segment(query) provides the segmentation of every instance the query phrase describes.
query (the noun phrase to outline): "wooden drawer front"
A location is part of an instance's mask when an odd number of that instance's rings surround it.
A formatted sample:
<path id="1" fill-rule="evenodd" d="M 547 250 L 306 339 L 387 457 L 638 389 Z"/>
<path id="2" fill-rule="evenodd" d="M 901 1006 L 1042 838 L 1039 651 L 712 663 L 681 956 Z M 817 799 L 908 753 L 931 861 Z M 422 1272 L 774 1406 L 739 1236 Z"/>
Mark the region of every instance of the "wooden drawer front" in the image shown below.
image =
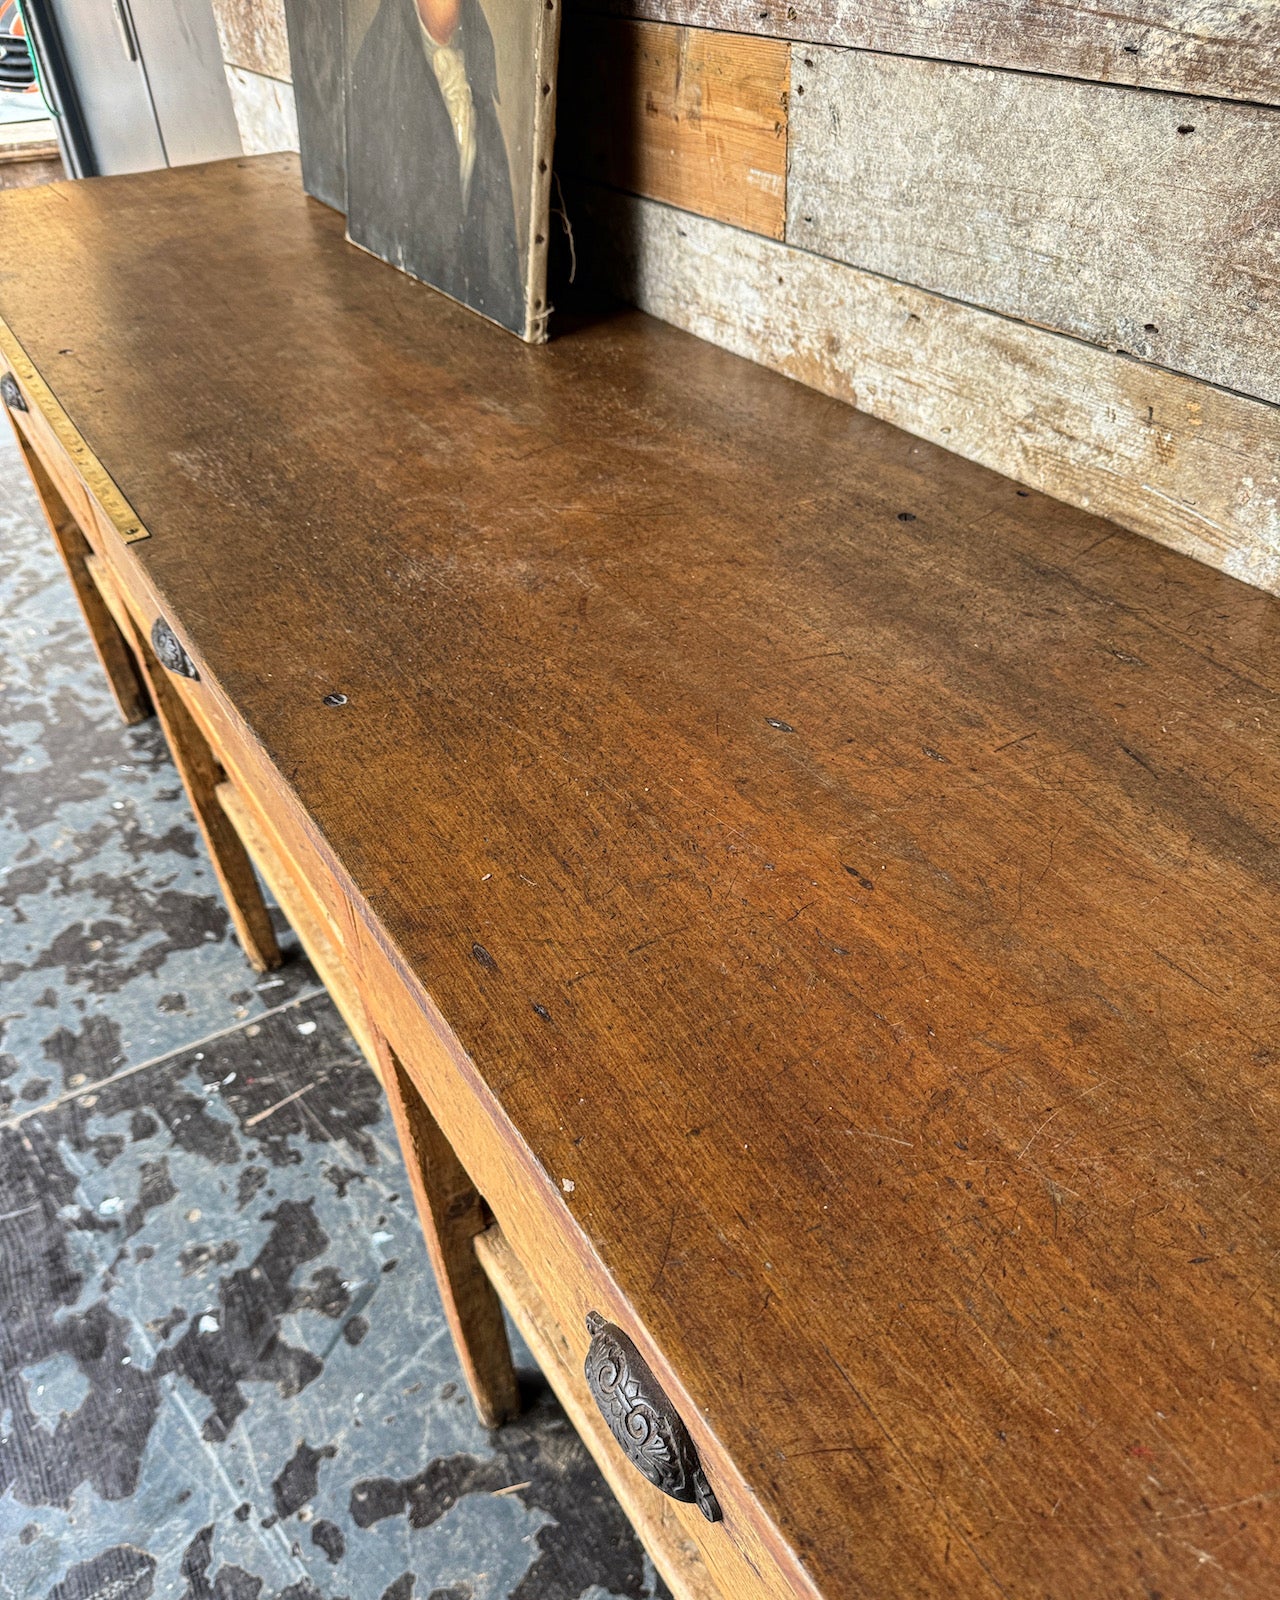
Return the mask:
<path id="1" fill-rule="evenodd" d="M 367 1012 L 356 976 L 347 958 L 346 941 L 341 922 L 329 913 L 316 878 L 307 876 L 290 857 L 267 817 L 229 779 L 218 788 L 219 800 L 248 851 L 259 874 L 285 914 L 307 956 L 375 1074 L 379 1072 L 376 1048 L 370 1035 Z M 325 873 L 326 884 L 335 896 L 338 890 Z"/>
<path id="2" fill-rule="evenodd" d="M 199 684 L 182 686 L 192 712 L 233 784 L 239 802 L 234 819 L 262 873 L 305 944 L 307 940 L 299 921 L 321 930 L 343 971 L 339 983 L 352 994 L 361 990 L 359 967 L 360 946 L 355 936 L 356 913 L 336 871 L 282 779 L 240 727 L 216 686 L 202 680 Z M 359 1038 L 359 1030 L 347 1015 L 347 1006 L 339 1001 L 349 1025 Z M 287 884 L 282 889 L 275 880 L 282 872 Z"/>
<path id="3" fill-rule="evenodd" d="M 576 1418 L 591 1404 L 581 1375 L 589 1341 L 585 1318 L 592 1309 L 619 1326 L 633 1339 L 684 1419 L 723 1512 L 723 1522 L 709 1524 L 696 1507 L 663 1498 L 633 1469 L 601 1423 L 584 1436 L 603 1464 L 613 1454 L 608 1477 L 642 1533 L 656 1497 L 662 1504 L 664 1526 L 696 1551 L 714 1586 L 732 1600 L 789 1600 L 818 1594 L 778 1536 L 759 1513 L 752 1493 L 722 1456 L 656 1349 L 652 1347 L 574 1222 L 555 1183 L 519 1141 L 436 1008 L 363 921 L 358 921 L 359 966 L 372 1020 L 391 1045 L 494 1214 L 511 1256 L 541 1293 L 543 1323 L 557 1330 L 563 1348 L 558 1368 L 578 1375 L 560 1399 Z"/>
<path id="4" fill-rule="evenodd" d="M 545 1295 L 529 1275 L 497 1223 L 475 1240 L 476 1254 L 570 1418 L 666 1580 L 676 1600 L 731 1600 L 715 1581 L 695 1543 L 686 1534 L 677 1512 L 680 1508 L 631 1469 L 593 1405 L 582 1372 L 577 1345 L 557 1323 Z"/>
<path id="5" fill-rule="evenodd" d="M 28 410 L 9 412 L 26 441 L 40 460 L 79 526 L 87 533 L 94 518 L 92 497 L 47 420 L 32 399 L 27 395 Z"/>

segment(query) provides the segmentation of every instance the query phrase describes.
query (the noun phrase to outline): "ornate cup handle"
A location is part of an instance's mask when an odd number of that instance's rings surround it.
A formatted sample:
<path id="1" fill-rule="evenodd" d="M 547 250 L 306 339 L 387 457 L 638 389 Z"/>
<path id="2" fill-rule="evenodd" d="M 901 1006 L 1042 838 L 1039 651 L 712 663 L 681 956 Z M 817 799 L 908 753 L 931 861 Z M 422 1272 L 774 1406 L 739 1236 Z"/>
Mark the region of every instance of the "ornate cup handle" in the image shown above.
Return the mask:
<path id="1" fill-rule="evenodd" d="M 163 618 L 157 617 L 152 626 L 150 636 L 153 649 L 161 664 L 171 672 L 197 681 L 200 674 L 178 638 Z"/>
<path id="2" fill-rule="evenodd" d="M 619 1445 L 642 1475 L 669 1497 L 696 1504 L 709 1521 L 722 1521 L 722 1511 L 701 1467 L 696 1447 L 681 1419 L 632 1341 L 617 1327 L 592 1310 L 585 1321 L 592 1336 L 585 1363 L 585 1374 L 591 1394 Z"/>
<path id="3" fill-rule="evenodd" d="M 0 397 L 9 410 L 27 412 L 28 406 L 15 377 L 10 372 L 5 372 L 0 378 Z"/>

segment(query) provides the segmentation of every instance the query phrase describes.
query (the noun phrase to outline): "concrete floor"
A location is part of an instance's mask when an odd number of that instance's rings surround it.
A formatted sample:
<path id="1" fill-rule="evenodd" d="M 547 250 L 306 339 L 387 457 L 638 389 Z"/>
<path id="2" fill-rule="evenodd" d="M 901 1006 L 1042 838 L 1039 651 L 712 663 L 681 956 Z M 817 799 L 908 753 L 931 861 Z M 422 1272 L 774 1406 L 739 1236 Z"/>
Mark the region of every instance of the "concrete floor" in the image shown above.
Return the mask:
<path id="1" fill-rule="evenodd" d="M 534 1373 L 526 1417 L 497 1433 L 480 1428 L 465 1396 L 416 1224 L 410 1193 L 379 1088 L 303 959 L 262 980 L 241 959 L 157 727 L 120 726 L 6 428 L 0 438 L 0 1600 L 272 1600 L 646 1600 L 666 1594 L 589 1457 Z"/>

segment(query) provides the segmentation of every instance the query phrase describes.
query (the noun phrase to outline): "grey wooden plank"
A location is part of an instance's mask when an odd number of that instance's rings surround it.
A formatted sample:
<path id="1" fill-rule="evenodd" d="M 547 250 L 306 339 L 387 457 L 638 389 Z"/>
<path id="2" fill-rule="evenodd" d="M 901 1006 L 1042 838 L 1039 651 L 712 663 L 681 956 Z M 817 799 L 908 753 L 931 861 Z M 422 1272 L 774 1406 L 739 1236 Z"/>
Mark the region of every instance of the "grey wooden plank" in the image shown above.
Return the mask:
<path id="1" fill-rule="evenodd" d="M 298 120 L 294 92 L 290 82 L 247 70 L 229 63 L 225 69 L 244 154 L 257 155 L 299 150 Z"/>
<path id="2" fill-rule="evenodd" d="M 1268 109 L 851 51 L 793 46 L 787 241 L 838 260 L 1038 324 L 1266 399 L 1280 401 L 1279 205 L 1274 178 L 1280 167 L 1280 113 Z"/>
<path id="3" fill-rule="evenodd" d="M 1275 594 L 1280 591 L 1280 412 L 1272 406 L 1058 335 L 869 274 L 686 212 L 592 185 L 567 189 L 580 269 L 647 311 L 1055 497 L 1090 510 Z"/>
<path id="4" fill-rule="evenodd" d="M 1077 0 L 1048 4 L 1043 0 L 572 0 L 569 9 L 603 11 L 636 18 L 1024 70 L 1210 96 L 1280 104 L 1280 14 L 1274 0 L 1200 0 L 1192 7 L 1173 8 L 1164 0 L 1131 0 L 1112 11 Z"/>

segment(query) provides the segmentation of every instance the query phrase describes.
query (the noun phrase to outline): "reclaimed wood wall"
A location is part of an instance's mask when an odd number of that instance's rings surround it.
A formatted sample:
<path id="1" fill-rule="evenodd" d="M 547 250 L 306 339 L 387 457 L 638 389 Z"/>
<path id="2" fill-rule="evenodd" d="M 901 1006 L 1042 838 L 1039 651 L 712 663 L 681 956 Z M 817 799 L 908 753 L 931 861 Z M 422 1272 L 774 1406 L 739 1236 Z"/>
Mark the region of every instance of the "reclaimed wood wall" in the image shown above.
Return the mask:
<path id="1" fill-rule="evenodd" d="M 1095 511 L 1274 593 L 1280 585 L 1280 6 L 1210 0 L 1174 15 L 1158 0 L 1132 0 L 1117 13 L 1064 0 L 587 0 L 571 0 L 564 27 L 557 153 L 578 262 L 645 309 L 1057 497 Z"/>
<path id="2" fill-rule="evenodd" d="M 242 145 L 249 155 L 298 149 L 298 134 L 283 0 L 211 0 Z"/>
<path id="3" fill-rule="evenodd" d="M 1280 587 L 1280 0 L 1129 1 L 1116 11 L 1073 0 L 568 0 L 562 35 L 556 163 L 579 268 L 649 311 L 1056 497 L 1088 508 L 1276 594 Z M 288 76 L 281 0 L 214 0 L 230 66 L 264 104 Z M 247 148 L 282 147 L 279 122 Z"/>

